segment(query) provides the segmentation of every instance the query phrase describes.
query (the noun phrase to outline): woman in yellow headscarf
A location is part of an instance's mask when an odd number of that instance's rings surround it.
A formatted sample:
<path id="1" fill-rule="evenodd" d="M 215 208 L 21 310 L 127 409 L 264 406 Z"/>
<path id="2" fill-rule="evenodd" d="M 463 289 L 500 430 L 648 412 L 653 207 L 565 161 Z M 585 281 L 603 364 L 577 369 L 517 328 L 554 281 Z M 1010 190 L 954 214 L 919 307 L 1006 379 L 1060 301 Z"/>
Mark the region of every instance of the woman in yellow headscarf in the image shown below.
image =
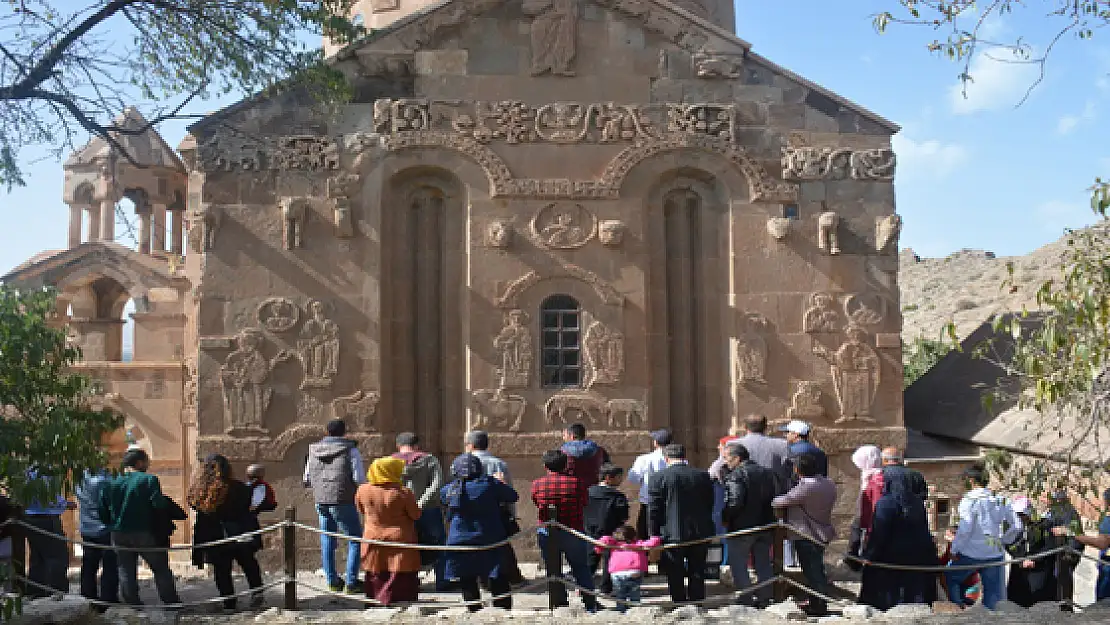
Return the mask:
<path id="1" fill-rule="evenodd" d="M 368 483 L 361 485 L 356 494 L 356 506 L 364 521 L 363 538 L 384 541 L 417 544 L 415 522 L 421 513 L 414 494 L 401 484 L 405 463 L 401 459 L 389 457 L 375 459 L 368 470 Z M 418 550 L 381 546 L 363 543 L 361 550 L 362 569 L 367 573 L 364 585 L 367 596 L 387 605 L 418 600 L 420 557 Z"/>

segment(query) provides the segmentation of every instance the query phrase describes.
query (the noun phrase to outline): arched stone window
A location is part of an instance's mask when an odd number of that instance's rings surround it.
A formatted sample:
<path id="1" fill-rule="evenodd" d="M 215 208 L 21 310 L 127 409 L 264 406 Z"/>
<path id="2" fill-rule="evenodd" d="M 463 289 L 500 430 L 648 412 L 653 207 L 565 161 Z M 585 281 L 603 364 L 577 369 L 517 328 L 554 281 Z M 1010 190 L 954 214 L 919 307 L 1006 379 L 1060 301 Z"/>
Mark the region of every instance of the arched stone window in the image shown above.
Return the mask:
<path id="1" fill-rule="evenodd" d="M 581 355 L 581 310 L 578 301 L 568 295 L 558 294 L 547 297 L 542 303 L 540 313 L 541 333 L 541 374 L 542 386 L 546 388 L 580 387 L 582 378 Z"/>

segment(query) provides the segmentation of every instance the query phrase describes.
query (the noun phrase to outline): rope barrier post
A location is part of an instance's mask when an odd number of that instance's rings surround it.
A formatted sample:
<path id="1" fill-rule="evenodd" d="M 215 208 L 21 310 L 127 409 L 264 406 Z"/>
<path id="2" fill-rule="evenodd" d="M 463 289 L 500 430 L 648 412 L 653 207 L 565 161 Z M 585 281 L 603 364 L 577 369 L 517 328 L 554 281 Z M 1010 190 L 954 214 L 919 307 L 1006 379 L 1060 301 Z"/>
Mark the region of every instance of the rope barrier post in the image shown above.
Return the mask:
<path id="1" fill-rule="evenodd" d="M 547 585 L 549 609 L 553 610 L 561 605 L 566 605 L 566 591 L 561 582 L 562 570 L 559 546 L 558 544 L 560 528 L 552 524 L 547 526 L 547 541 L 543 548 L 543 556 L 546 567 L 546 574 L 549 579 Z M 555 521 L 557 517 L 557 509 L 553 504 L 546 507 L 546 518 L 550 521 Z"/>
<path id="2" fill-rule="evenodd" d="M 294 524 L 296 520 L 296 507 L 288 506 L 285 510 L 285 523 L 282 528 L 284 567 L 284 571 L 286 578 L 284 585 L 284 610 L 297 610 L 297 594 L 296 571 L 297 567 L 296 530 Z"/>
<path id="3" fill-rule="evenodd" d="M 789 585 L 783 578 L 785 574 L 785 560 L 784 547 L 789 535 L 785 521 L 785 508 L 774 508 L 776 518 L 779 524 L 773 530 L 772 548 L 773 568 L 774 576 L 776 580 L 773 585 L 773 600 L 777 603 L 785 601 L 789 591 Z"/>

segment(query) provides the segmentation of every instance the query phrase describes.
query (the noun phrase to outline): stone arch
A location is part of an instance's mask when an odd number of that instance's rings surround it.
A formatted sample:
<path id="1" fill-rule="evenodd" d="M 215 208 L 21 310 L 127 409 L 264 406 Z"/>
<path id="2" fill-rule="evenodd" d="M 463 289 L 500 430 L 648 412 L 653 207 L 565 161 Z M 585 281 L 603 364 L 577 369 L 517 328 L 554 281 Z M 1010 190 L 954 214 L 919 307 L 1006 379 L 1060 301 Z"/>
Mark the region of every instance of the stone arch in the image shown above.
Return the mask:
<path id="1" fill-rule="evenodd" d="M 491 149 L 472 138 L 457 134 L 431 131 L 412 131 L 386 136 L 383 141 L 385 148 L 389 151 L 399 153 L 410 150 L 418 150 L 420 154 L 419 162 L 428 164 L 427 156 L 431 155 L 434 162 L 437 152 L 449 151 L 458 153 L 466 157 L 481 169 L 488 182 L 489 195 L 497 195 L 497 190 L 504 187 L 513 177 L 509 167 L 502 158 Z M 435 163 L 443 166 L 448 172 L 456 170 L 445 163 Z"/>
<path id="2" fill-rule="evenodd" d="M 772 202 L 777 203 L 793 201 L 797 198 L 797 186 L 771 177 L 760 163 L 749 156 L 744 149 L 723 140 L 703 135 L 689 134 L 675 134 L 659 139 L 641 142 L 626 148 L 610 161 L 603 172 L 600 181 L 604 187 L 622 189 L 630 173 L 642 164 L 653 160 L 660 156 L 677 152 L 688 152 L 718 155 L 731 165 L 729 169 L 742 175 L 742 181 L 724 168 L 707 165 L 707 169 L 713 169 L 712 175 L 722 180 L 729 188 L 731 200 L 745 196 L 750 202 Z"/>
<path id="3" fill-rule="evenodd" d="M 264 446 L 261 455 L 267 460 L 277 462 L 283 461 L 289 450 L 298 443 L 307 439 L 319 439 L 327 435 L 325 426 L 317 423 L 310 424 L 297 424 L 290 427 Z"/>
<path id="4" fill-rule="evenodd" d="M 76 186 L 73 191 L 71 197 L 71 203 L 78 206 L 87 207 L 92 206 L 95 201 L 96 189 L 95 185 L 88 181 L 84 181 Z"/>
<path id="5" fill-rule="evenodd" d="M 531 270 L 509 283 L 501 295 L 497 296 L 495 303 L 500 309 L 511 309 L 519 307 L 519 299 L 522 294 L 541 282 L 559 278 L 573 278 L 588 284 L 595 292 L 602 303 L 613 306 L 621 307 L 624 303 L 624 296 L 607 282 L 603 280 L 595 273 L 573 264 L 565 264 L 553 272 L 542 274 L 535 270 Z"/>

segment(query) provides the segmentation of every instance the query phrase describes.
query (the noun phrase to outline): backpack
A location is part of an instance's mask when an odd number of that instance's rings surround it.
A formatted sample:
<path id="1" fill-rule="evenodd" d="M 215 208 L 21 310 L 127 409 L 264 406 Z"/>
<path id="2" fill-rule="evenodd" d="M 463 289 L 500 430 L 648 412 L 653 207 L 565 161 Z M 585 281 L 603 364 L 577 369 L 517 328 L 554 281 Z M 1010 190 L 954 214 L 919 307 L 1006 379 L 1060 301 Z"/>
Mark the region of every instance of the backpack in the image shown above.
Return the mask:
<path id="1" fill-rule="evenodd" d="M 263 500 L 256 511 L 260 513 L 273 511 L 277 509 L 277 504 L 276 493 L 270 484 L 264 481 L 260 481 L 259 484 L 255 484 L 255 488 L 260 485 L 265 488 L 265 495 Z"/>

